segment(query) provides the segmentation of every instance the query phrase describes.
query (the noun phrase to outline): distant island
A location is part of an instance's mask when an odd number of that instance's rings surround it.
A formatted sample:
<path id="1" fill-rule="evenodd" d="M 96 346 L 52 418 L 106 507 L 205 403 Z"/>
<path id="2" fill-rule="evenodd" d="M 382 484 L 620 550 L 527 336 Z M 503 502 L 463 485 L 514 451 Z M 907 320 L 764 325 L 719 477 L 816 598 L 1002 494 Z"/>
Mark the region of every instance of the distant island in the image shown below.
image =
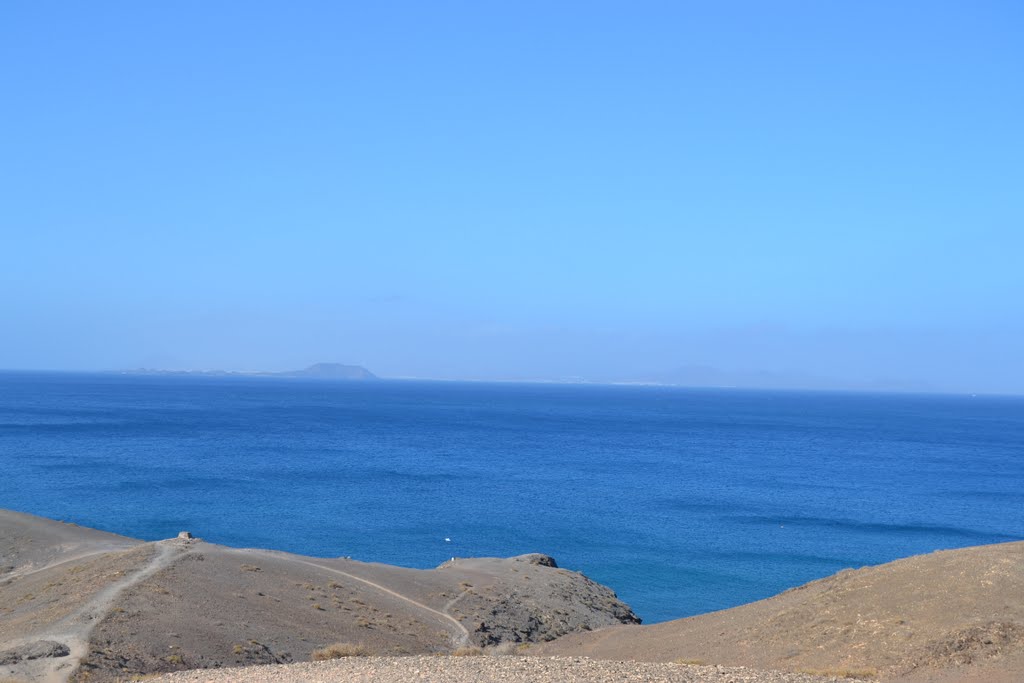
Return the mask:
<path id="1" fill-rule="evenodd" d="M 277 376 L 343 380 L 374 380 L 379 378 L 371 372 L 362 366 L 348 365 L 337 363 L 317 363 L 304 369 L 277 373 L 269 373 Z"/>
<path id="2" fill-rule="evenodd" d="M 173 370 L 142 368 L 118 371 L 120 374 L 137 375 L 164 375 L 187 376 L 232 377 L 272 377 L 354 381 L 379 380 L 377 376 L 362 366 L 333 363 L 316 363 L 304 369 L 277 372 L 263 371 L 192 370 Z"/>

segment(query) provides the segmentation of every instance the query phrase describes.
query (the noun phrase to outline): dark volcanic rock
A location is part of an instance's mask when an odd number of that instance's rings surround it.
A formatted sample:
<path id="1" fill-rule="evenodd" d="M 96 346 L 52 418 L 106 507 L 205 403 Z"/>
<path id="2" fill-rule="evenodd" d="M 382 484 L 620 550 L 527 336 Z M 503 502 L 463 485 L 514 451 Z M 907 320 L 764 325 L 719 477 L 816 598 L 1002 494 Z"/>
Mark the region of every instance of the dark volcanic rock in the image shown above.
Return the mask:
<path id="1" fill-rule="evenodd" d="M 70 650 L 65 644 L 49 640 L 41 640 L 23 646 L 0 652 L 0 665 L 9 665 L 24 660 L 32 660 L 46 658 L 64 657 L 70 655 Z"/>
<path id="2" fill-rule="evenodd" d="M 555 568 L 559 568 L 553 557 L 539 553 L 532 553 L 515 557 L 513 559 L 526 562 L 533 565 Z"/>

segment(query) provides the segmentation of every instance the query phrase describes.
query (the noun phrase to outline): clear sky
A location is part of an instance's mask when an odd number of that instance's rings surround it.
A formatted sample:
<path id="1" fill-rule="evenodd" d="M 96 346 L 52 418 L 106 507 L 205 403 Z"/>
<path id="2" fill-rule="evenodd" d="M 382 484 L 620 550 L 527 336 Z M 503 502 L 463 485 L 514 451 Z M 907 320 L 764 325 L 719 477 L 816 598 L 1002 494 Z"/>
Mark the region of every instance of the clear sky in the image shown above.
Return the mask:
<path id="1" fill-rule="evenodd" d="M 53 2 L 24 0 L 0 4 L 0 367 L 16 369 L 206 368 L 287 369 L 323 360 L 362 364 L 383 376 L 632 379 L 694 366 L 835 378 L 840 384 L 892 379 L 921 381 L 941 390 L 1024 392 L 1024 3 L 1012 1 L 599 2 Z"/>

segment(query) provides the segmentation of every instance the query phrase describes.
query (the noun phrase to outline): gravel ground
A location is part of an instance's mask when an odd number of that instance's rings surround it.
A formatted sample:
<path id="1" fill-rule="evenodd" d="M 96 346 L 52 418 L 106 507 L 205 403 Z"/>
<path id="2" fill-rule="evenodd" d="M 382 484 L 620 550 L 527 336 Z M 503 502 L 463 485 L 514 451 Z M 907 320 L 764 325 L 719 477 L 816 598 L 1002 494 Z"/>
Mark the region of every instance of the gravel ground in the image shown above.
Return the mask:
<path id="1" fill-rule="evenodd" d="M 853 680 L 841 678 L 727 667 L 608 661 L 574 657 L 476 656 L 466 657 L 417 656 L 413 657 L 355 657 L 330 661 L 214 670 L 197 670 L 174 673 L 151 679 L 152 683 L 337 683 L 341 682 L 420 683 L 427 681 L 441 681 L 453 683 L 512 683 L 542 681 L 565 683 L 614 683 L 624 682 L 647 683 L 837 683 Z"/>

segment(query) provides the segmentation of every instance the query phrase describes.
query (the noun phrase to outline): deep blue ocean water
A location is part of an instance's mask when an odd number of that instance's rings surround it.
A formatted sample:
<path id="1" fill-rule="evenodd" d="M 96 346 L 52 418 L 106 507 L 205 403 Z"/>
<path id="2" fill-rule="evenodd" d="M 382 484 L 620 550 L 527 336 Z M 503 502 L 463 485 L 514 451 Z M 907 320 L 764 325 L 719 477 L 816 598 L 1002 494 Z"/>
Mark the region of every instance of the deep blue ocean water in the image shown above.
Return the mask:
<path id="1" fill-rule="evenodd" d="M 1024 538 L 1024 398 L 753 391 L 650 387 L 418 382 L 334 383 L 263 378 L 150 377 L 89 374 L 0 373 L 0 506 L 152 540 L 186 529 L 214 542 L 429 568 L 455 556 L 507 556 L 539 550 L 613 588 L 649 623 L 735 606 L 835 572 L 923 552 Z"/>

